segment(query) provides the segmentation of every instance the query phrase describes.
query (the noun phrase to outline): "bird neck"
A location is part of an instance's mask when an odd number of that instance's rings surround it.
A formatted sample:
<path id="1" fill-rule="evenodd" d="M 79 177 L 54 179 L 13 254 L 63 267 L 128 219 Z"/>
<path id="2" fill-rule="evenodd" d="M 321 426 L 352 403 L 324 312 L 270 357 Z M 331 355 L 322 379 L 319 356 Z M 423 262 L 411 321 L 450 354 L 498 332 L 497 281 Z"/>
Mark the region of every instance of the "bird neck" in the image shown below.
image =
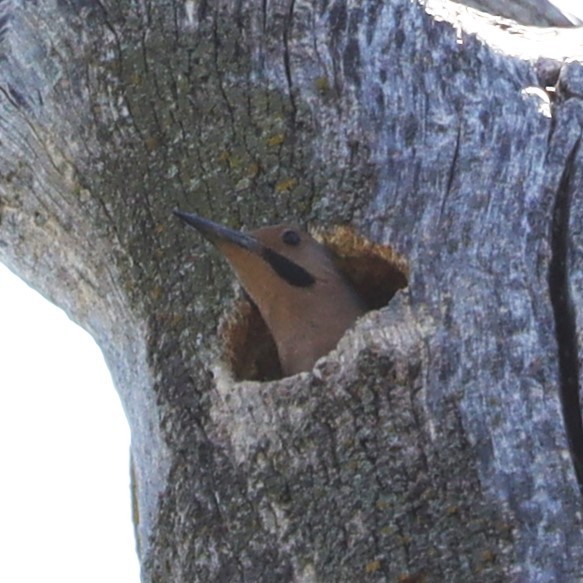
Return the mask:
<path id="1" fill-rule="evenodd" d="M 364 305 L 354 290 L 338 271 L 326 255 L 322 255 L 315 269 L 307 269 L 313 280 L 309 285 L 294 285 L 287 281 L 265 260 L 233 246 L 220 247 L 238 276 L 243 287 L 257 306 L 273 337 L 278 350 L 282 370 L 285 376 L 311 370 L 315 362 L 334 348 L 344 333 L 365 311 Z"/>
<path id="2" fill-rule="evenodd" d="M 318 281 L 313 288 L 305 289 L 289 290 L 284 301 L 276 297 L 268 298 L 263 296 L 254 300 L 274 338 L 278 351 L 283 372 L 285 376 L 311 370 L 318 359 L 334 349 L 343 334 L 365 310 L 360 299 L 349 285 L 342 278 L 335 278 L 335 281 Z"/>

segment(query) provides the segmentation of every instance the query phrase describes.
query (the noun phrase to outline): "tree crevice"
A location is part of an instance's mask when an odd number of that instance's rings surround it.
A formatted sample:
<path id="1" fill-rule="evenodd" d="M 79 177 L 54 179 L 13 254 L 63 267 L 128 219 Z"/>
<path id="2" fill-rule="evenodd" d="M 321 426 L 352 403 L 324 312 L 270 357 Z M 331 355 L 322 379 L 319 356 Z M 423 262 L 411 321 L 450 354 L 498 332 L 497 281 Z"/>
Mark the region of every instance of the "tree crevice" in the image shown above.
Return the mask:
<path id="1" fill-rule="evenodd" d="M 294 9 L 295 0 L 290 0 L 288 16 L 284 25 L 283 34 L 283 41 L 284 53 L 283 53 L 285 72 L 288 88 L 292 119 L 292 127 L 295 126 L 296 111 L 297 111 L 294 94 L 294 88 L 291 68 L 290 51 L 290 43 L 291 29 L 293 25 Z"/>
<path id="2" fill-rule="evenodd" d="M 549 289 L 555 321 L 555 328 L 558 350 L 559 376 L 559 389 L 566 434 L 579 487 L 583 492 L 583 424 L 580 404 L 579 368 L 576 323 L 573 302 L 569 287 L 569 266 L 568 262 L 569 244 L 569 226 L 573 191 L 571 181 L 575 168 L 575 163 L 581 140 L 580 135 L 566 160 L 556 196 L 552 219 L 551 242 L 552 255 L 549 270 Z"/>

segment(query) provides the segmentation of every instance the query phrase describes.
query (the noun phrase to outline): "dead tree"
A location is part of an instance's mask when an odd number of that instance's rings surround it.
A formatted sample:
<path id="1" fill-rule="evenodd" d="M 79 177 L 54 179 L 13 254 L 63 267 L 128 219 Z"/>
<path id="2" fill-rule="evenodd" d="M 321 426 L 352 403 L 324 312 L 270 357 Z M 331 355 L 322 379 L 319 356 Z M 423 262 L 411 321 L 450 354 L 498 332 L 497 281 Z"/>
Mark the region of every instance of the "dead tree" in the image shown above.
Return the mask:
<path id="1" fill-rule="evenodd" d="M 583 149 L 583 75 L 580 31 L 521 28 L 446 2 L 314 0 L 57 1 L 0 3 L 0 259 L 67 312 L 96 338 L 106 356 L 131 425 L 135 520 L 144 581 L 171 583 L 202 581 L 575 581 L 583 571 L 581 500 L 583 445 L 579 391 L 583 317 Z M 312 372 L 282 379 L 264 366 L 274 358 L 255 310 L 233 289 L 231 272 L 214 252 L 170 216 L 175 205 L 239 228 L 289 221 L 317 228 L 370 296 L 371 311 Z"/>

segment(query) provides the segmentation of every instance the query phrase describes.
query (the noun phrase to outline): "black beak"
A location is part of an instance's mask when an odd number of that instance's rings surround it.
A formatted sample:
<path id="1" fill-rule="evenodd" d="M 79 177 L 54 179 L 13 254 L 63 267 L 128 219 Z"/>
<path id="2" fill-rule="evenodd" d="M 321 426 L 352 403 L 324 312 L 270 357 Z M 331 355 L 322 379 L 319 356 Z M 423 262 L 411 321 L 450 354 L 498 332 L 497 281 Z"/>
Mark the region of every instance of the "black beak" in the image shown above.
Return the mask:
<path id="1" fill-rule="evenodd" d="M 256 254 L 261 254 L 263 249 L 261 243 L 252 236 L 229 228 L 191 213 L 186 213 L 174 208 L 173 213 L 189 225 L 195 228 L 206 238 L 214 244 L 219 244 L 222 242 L 228 242 L 236 245 Z"/>

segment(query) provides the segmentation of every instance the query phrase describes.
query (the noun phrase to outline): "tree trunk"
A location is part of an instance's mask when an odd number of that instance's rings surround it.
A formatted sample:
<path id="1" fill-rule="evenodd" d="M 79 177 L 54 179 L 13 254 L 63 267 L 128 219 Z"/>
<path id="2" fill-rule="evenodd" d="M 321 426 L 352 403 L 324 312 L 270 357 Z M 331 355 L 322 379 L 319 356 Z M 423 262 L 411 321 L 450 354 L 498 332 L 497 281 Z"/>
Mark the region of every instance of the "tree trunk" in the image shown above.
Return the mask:
<path id="1" fill-rule="evenodd" d="M 498 26 L 494 20 L 445 2 L 318 0 L 140 2 L 75 0 L 32 3 L 16 0 L 0 4 L 2 56 L 0 75 L 0 259 L 93 334 L 105 353 L 131 425 L 134 511 L 143 582 L 175 583 L 201 581 L 576 581 L 583 571 L 581 499 L 583 440 L 579 394 L 583 317 L 583 149 L 583 52 L 579 31 Z M 262 382 L 236 379 L 233 329 L 249 333 L 251 307 L 232 316 L 232 274 L 218 255 L 170 215 L 175 206 L 239 228 L 294 221 L 325 229 L 346 224 L 373 246 L 390 246 L 407 265 L 408 286 L 380 309 L 369 312 L 310 373 Z"/>

